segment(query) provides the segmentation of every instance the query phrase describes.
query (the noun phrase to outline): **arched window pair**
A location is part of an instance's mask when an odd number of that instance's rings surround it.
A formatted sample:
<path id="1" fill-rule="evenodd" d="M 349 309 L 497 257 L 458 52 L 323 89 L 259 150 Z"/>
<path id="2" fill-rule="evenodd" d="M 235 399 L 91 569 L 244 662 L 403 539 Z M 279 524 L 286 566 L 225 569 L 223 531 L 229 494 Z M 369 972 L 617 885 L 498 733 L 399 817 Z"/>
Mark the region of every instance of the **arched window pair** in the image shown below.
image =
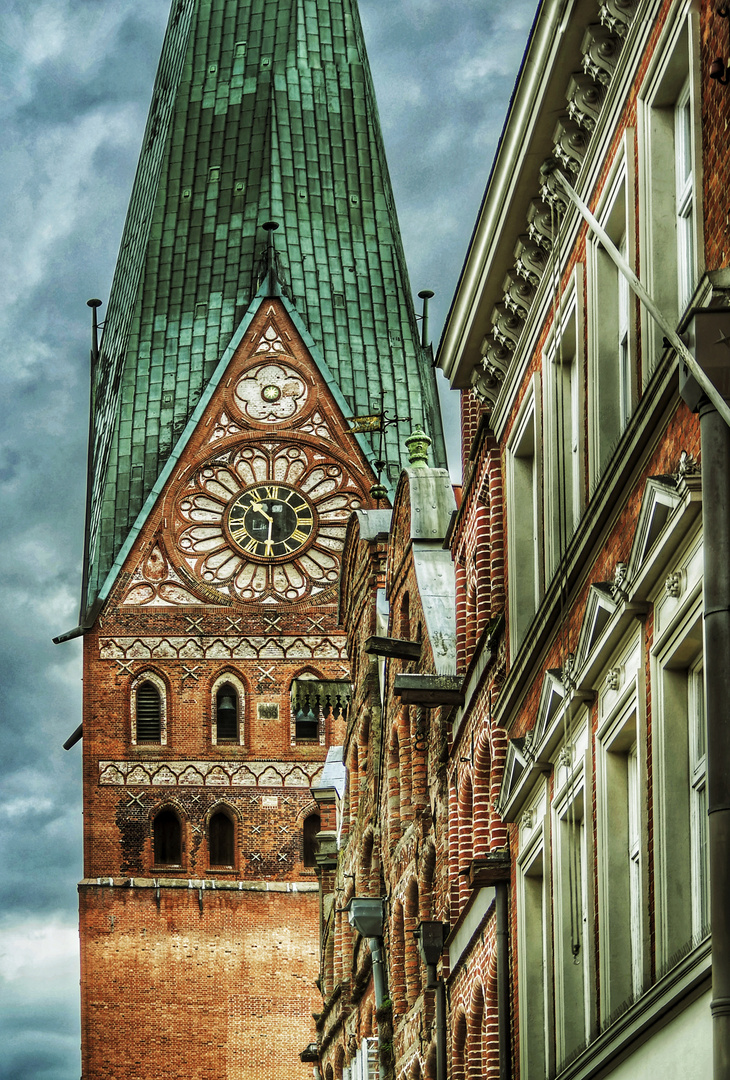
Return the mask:
<path id="1" fill-rule="evenodd" d="M 165 687 L 161 680 L 152 675 L 147 675 L 136 687 L 134 694 L 135 742 L 157 744 L 166 742 L 165 705 Z M 241 715 L 241 693 L 231 681 L 225 681 L 215 689 L 215 743 L 239 742 Z"/>
<path id="2" fill-rule="evenodd" d="M 182 865 L 183 843 L 181 819 L 172 808 L 165 808 L 156 815 L 153 824 L 153 857 L 156 866 L 178 867 Z M 210 867 L 218 868 L 233 868 L 235 864 L 235 826 L 232 818 L 225 810 L 219 809 L 211 817 L 208 824 L 208 850 Z"/>

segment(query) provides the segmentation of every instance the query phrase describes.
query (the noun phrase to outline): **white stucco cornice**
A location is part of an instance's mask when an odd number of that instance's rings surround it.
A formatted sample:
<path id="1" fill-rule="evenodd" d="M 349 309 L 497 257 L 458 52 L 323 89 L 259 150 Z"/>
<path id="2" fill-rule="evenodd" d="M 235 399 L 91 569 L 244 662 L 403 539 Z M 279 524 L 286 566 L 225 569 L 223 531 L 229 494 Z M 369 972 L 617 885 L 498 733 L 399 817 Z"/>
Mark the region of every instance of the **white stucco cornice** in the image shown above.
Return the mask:
<path id="1" fill-rule="evenodd" d="M 519 75 L 513 98 L 451 308 L 440 341 L 436 361 L 454 388 L 467 387 L 475 360 L 479 358 L 479 345 L 489 326 L 490 311 L 483 309 L 483 296 L 492 275 L 503 275 L 514 261 L 514 243 L 517 236 L 525 231 L 525 210 L 537 191 L 539 168 L 551 152 L 553 131 L 558 113 L 565 111 L 565 88 L 579 53 L 579 45 L 587 24 L 597 18 L 596 5 L 585 0 L 545 0 L 537 16 Z"/>

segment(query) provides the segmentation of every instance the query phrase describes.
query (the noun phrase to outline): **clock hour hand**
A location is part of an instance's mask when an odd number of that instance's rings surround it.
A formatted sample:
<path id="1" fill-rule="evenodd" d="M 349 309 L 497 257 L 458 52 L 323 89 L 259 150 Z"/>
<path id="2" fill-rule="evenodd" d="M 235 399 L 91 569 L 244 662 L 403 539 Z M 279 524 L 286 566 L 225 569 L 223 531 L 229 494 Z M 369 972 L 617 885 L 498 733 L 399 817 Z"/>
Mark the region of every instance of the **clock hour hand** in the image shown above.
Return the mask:
<path id="1" fill-rule="evenodd" d="M 252 505 L 252 509 L 268 520 L 271 526 L 273 523 L 273 519 L 263 508 L 263 503 L 259 502 L 253 502 Z"/>

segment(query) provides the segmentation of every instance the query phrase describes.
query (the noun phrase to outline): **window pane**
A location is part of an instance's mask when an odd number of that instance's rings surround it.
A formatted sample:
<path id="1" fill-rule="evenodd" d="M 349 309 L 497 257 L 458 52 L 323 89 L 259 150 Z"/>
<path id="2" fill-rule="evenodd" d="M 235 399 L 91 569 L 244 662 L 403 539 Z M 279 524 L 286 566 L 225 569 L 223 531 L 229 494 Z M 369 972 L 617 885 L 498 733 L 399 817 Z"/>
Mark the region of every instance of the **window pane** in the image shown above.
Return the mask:
<path id="1" fill-rule="evenodd" d="M 693 220 L 694 198 L 694 183 L 692 166 L 691 119 L 689 83 L 687 83 L 680 94 L 675 107 L 675 162 L 678 280 L 680 310 L 689 301 L 694 284 L 695 242 Z"/>
<path id="2" fill-rule="evenodd" d="M 212 816 L 209 826 L 209 845 L 210 865 L 232 867 L 234 863 L 235 845 L 235 830 L 233 821 L 225 812 L 219 811 Z"/>
<path id="3" fill-rule="evenodd" d="M 136 695 L 136 734 L 137 742 L 161 742 L 161 708 L 160 695 L 156 686 L 151 681 L 146 681 L 139 686 Z"/>
<path id="4" fill-rule="evenodd" d="M 154 853 L 154 860 L 157 865 L 181 865 L 181 825 L 177 816 L 172 810 L 164 810 L 155 817 L 153 829 Z"/>

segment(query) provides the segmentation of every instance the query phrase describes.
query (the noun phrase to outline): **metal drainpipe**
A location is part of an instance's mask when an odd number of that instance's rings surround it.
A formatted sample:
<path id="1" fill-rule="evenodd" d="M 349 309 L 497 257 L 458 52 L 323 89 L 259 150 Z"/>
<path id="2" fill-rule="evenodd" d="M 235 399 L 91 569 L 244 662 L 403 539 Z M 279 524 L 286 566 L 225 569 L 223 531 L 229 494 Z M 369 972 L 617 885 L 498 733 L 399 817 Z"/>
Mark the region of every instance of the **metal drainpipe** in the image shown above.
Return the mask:
<path id="1" fill-rule="evenodd" d="M 700 407 L 702 462 L 702 494 L 704 573 L 704 657 L 707 734 L 707 769 L 712 955 L 713 1080 L 730 1080 L 730 907 L 727 900 L 730 895 L 730 724 L 727 714 L 730 688 L 730 429 L 715 408 L 705 399 Z"/>
<path id="2" fill-rule="evenodd" d="M 385 979 L 383 957 L 383 937 L 370 937 L 368 941 L 372 959 L 372 968 L 374 989 L 375 993 L 376 1013 L 382 1006 L 385 996 Z M 378 1060 L 379 1062 L 382 1048 L 382 1040 L 380 1026 L 378 1022 L 377 1038 L 378 1044 Z"/>
<path id="3" fill-rule="evenodd" d="M 499 1080 L 511 1080 L 510 1007 L 508 921 L 508 887 L 506 882 L 497 882 L 496 887 L 496 938 L 497 960 L 497 1000 L 499 1055 Z"/>
<path id="4" fill-rule="evenodd" d="M 437 1080 L 447 1080 L 446 1022 L 446 995 L 444 979 L 439 978 L 436 988 L 436 1048 Z"/>
<path id="5" fill-rule="evenodd" d="M 376 1005 L 376 1010 L 381 1009 L 385 994 L 385 985 L 383 959 L 383 939 L 379 937 L 371 937 L 368 941 L 372 957 L 372 966 Z"/>

